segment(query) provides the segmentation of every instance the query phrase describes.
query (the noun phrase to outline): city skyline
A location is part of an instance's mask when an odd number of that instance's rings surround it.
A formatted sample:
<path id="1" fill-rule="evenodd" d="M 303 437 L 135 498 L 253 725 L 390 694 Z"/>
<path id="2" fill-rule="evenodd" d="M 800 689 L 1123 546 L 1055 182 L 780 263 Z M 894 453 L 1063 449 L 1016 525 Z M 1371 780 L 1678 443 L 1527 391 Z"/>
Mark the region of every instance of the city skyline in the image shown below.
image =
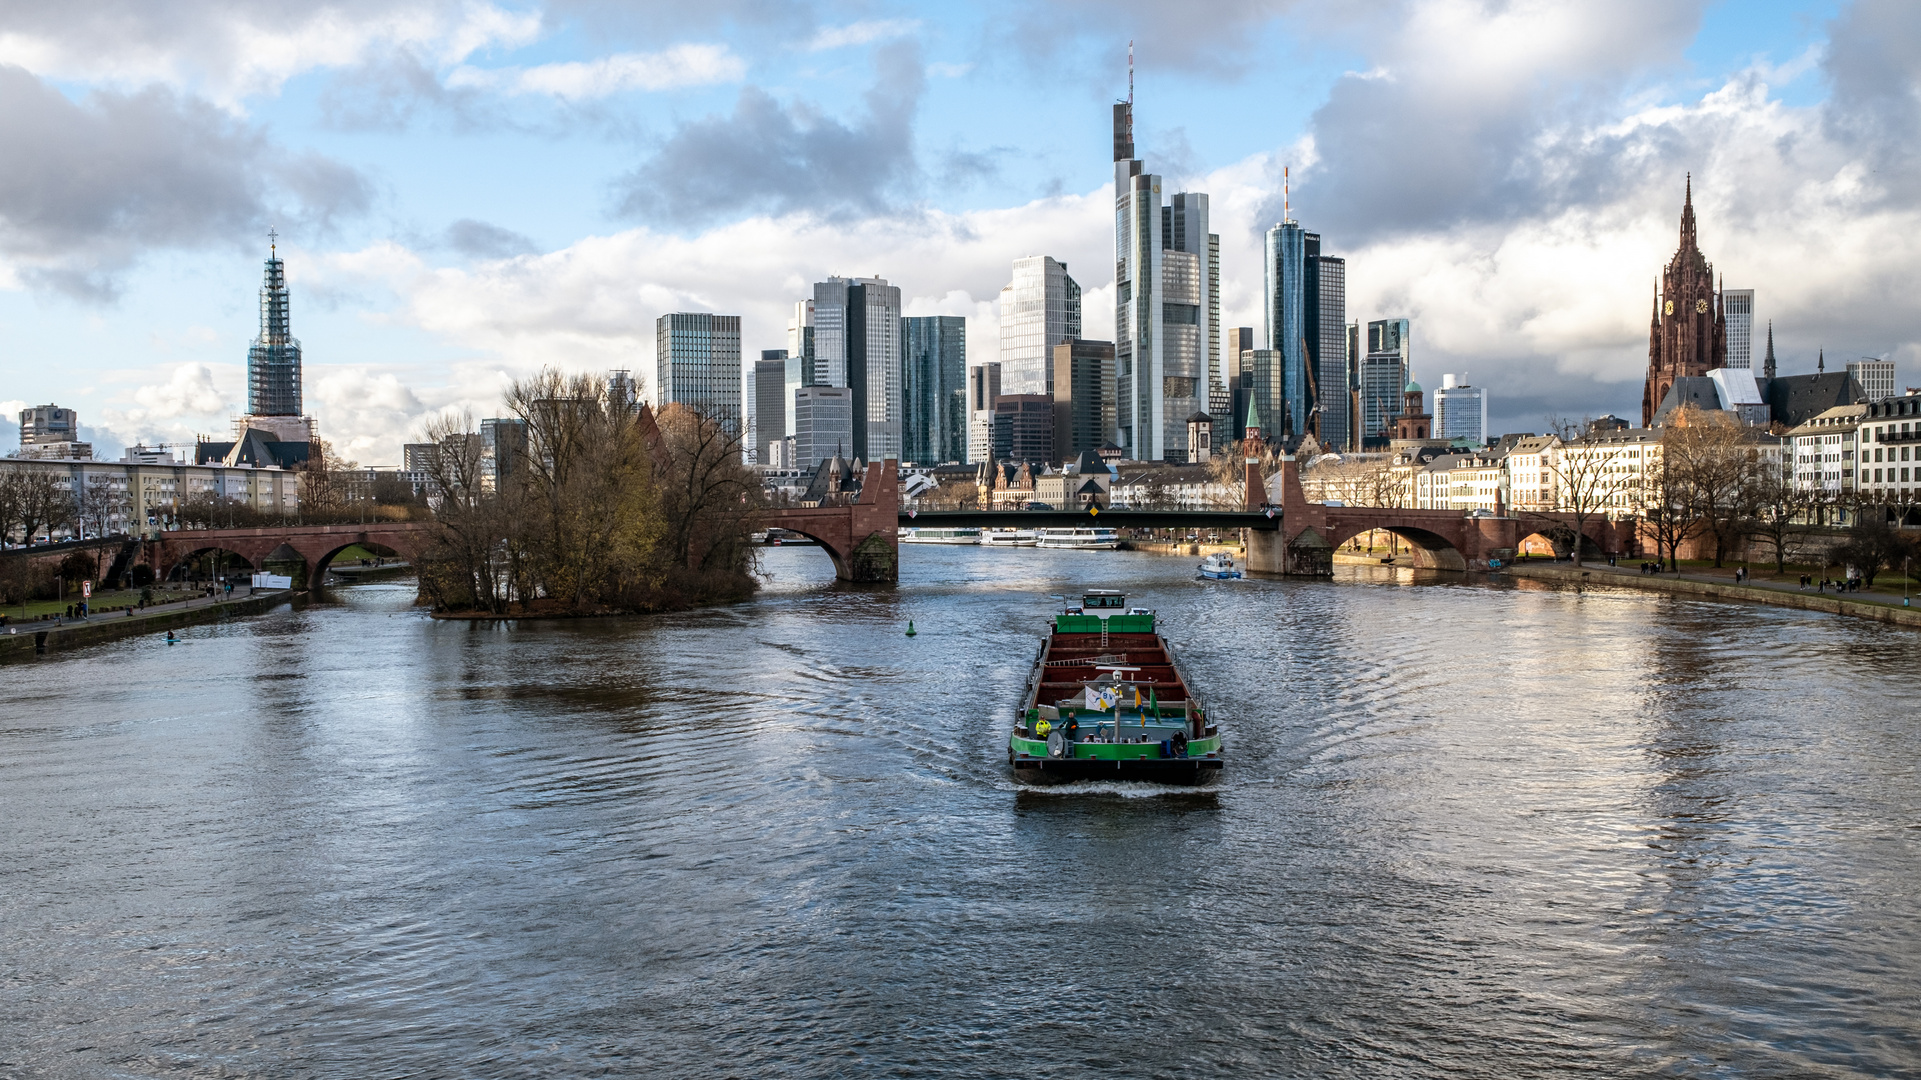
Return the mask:
<path id="1" fill-rule="evenodd" d="M 1456 36 L 1487 50 L 1532 36 L 1551 45 L 1470 80 L 1420 34 L 1455 16 L 1443 5 L 1411 4 L 1405 30 L 1367 35 L 1316 10 L 1205 22 L 1210 35 L 1237 28 L 1248 44 L 1238 66 L 1178 35 L 1152 34 L 1152 13 L 1101 23 L 1070 17 L 1052 64 L 986 50 L 986 23 L 935 8 L 901 9 L 901 17 L 840 25 L 797 7 L 778 47 L 728 20 L 666 27 L 664 42 L 722 42 L 708 55 L 636 44 L 631 31 L 523 13 L 479 30 L 441 9 L 416 51 L 470 29 L 483 44 L 421 61 L 448 97 L 389 99 L 362 59 L 391 32 L 370 24 L 333 54 L 299 52 L 276 73 L 169 31 L 100 41 L 83 56 L 58 25 L 24 25 L 9 98 L 85 135 L 128 123 L 133 92 L 171 94 L 146 123 L 164 146 L 196 137 L 242 186 L 208 182 L 165 155 L 113 184 L 69 193 L 79 212 L 52 224 L 0 199 L 16 237 L 0 254 L 0 324 L 9 328 L 3 415 L 49 400 L 76 409 L 101 448 L 219 433 L 246 407 L 244 352 L 257 327 L 258 268 L 267 226 L 277 226 L 304 338 L 307 407 L 330 442 L 362 462 L 392 464 L 427 414 L 462 405 L 483 416 L 506 378 L 552 361 L 578 370 L 653 370 L 651 321 L 669 310 L 740 313 L 744 353 L 780 346 L 798 286 L 847 269 L 875 273 L 902 287 L 902 315 L 967 315 L 970 358 L 994 355 L 997 297 L 1012 259 L 1042 251 L 1081 270 L 1088 339 L 1112 339 L 1113 277 L 1089 272 L 1112 253 L 1111 198 L 1093 156 L 1106 152 L 1108 104 L 1125 95 L 1124 38 L 1139 37 L 1138 154 L 1179 189 L 1212 192 L 1209 229 L 1220 236 L 1221 326 L 1259 325 L 1259 231 L 1279 216 L 1281 166 L 1293 164 L 1294 213 L 1345 259 L 1348 321 L 1409 317 L 1418 325 L 1421 373 L 1465 368 L 1493 391 L 1492 431 L 1537 429 L 1546 412 L 1628 414 L 1645 368 L 1634 347 L 1651 266 L 1671 252 L 1673 191 L 1691 169 L 1702 228 L 1730 288 L 1754 289 L 1753 332 L 1772 324 L 1783 375 L 1871 355 L 1896 359 L 1902 385 L 1915 380 L 1917 313 L 1886 293 L 1907 263 L 1862 238 L 1903 233 L 1916 201 L 1890 180 L 1858 190 L 1848 178 L 1904 143 L 1898 115 L 1877 105 L 1912 75 L 1867 64 L 1907 31 L 1874 5 L 1773 5 L 1735 20 L 1723 5 L 1649 7 L 1627 32 L 1574 13 L 1521 10 L 1452 23 Z M 1646 150 L 1608 186 L 1555 186 L 1521 145 L 1559 115 L 1519 88 L 1538 77 L 1601 96 L 1578 130 L 1608 134 L 1610 153 Z M 1411 195 L 1371 172 L 1356 109 L 1411 139 L 1423 118 L 1470 150 L 1507 147 L 1520 169 L 1493 189 L 1442 159 Z M 810 140 L 838 130 L 892 154 L 897 188 L 829 189 Z M 579 112 L 628 117 L 652 134 L 622 151 L 600 135 L 562 135 L 551 160 L 506 161 L 516 124 L 578 122 Z M 741 137 L 754 94 L 768 95 L 775 122 L 752 141 L 789 170 L 781 184 L 732 173 L 691 150 Z M 1241 99 L 1274 83 L 1248 58 L 1275 44 L 1306 52 L 1300 76 L 1254 112 Z M 170 223 L 141 215 L 139 200 L 188 175 L 208 191 Z M 488 164 L 476 182 L 412 161 L 415 140 Z M 204 4 L 180 12 L 183 27 L 260 27 L 242 9 Z M 79 150 L 21 143 L 13 156 L 68 163 Z M 1816 251 L 1833 272 L 1812 282 L 1795 273 Z M 541 199 L 527 193 L 559 167 L 576 171 Z M 641 189 L 635 164 L 680 164 Z M 702 176 L 732 201 L 699 202 Z M 440 121 L 467 107 L 466 135 Z"/>

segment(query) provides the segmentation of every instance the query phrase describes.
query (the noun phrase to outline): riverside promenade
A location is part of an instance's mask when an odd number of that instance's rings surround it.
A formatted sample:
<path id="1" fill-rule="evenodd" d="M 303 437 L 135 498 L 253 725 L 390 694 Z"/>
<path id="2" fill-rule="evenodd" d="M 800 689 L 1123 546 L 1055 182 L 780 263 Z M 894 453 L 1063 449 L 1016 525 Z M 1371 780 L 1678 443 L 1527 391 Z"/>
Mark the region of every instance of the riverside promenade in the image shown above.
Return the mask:
<path id="1" fill-rule="evenodd" d="M 161 634 L 171 629 L 238 616 L 257 614 L 296 598 L 291 590 L 257 590 L 243 586 L 231 600 L 219 596 L 201 597 L 81 618 L 14 622 L 0 630 L 0 661 L 27 659 L 43 653 L 92 645 L 147 633 Z"/>
<path id="2" fill-rule="evenodd" d="M 1870 619 L 1900 625 L 1921 628 L 1921 593 L 1914 596 L 1915 606 L 1904 606 L 1902 597 L 1873 593 L 1841 593 L 1800 587 L 1794 583 L 1752 580 L 1738 584 L 1725 577 L 1701 573 L 1640 574 L 1636 566 L 1608 566 L 1605 562 L 1585 564 L 1579 567 L 1564 563 L 1519 561 L 1503 567 L 1501 572 L 1517 578 L 1610 585 L 1671 593 L 1759 603 Z"/>

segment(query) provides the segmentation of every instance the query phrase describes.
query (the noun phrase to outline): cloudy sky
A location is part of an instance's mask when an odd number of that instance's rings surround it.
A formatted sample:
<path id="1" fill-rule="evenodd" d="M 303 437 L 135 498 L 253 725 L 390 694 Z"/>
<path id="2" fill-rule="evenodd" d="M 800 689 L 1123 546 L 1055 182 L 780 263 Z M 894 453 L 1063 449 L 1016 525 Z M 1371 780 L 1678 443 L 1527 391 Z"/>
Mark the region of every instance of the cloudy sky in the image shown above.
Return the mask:
<path id="1" fill-rule="evenodd" d="M 307 408 L 350 458 L 382 465 L 435 409 L 492 414 L 505 380 L 542 366 L 651 369 L 654 318 L 679 309 L 742 314 L 749 351 L 782 346 L 786 309 L 824 275 L 881 275 L 902 286 L 909 314 L 967 314 L 970 359 L 993 356 L 998 293 L 1016 256 L 1063 258 L 1086 290 L 1088 337 L 1112 331 L 1109 103 L 1124 94 L 1126 42 L 1136 40 L 1139 153 L 1178 188 L 1209 192 L 1223 245 L 1225 319 L 1258 327 L 1259 231 L 1279 215 L 1282 166 L 1292 166 L 1294 215 L 1349 261 L 1349 318 L 1412 317 L 1417 377 L 1456 372 L 1491 389 L 1495 430 L 1539 430 L 1549 414 L 1638 413 L 1652 286 L 1674 247 L 1684 174 L 1693 172 L 1703 248 L 1731 287 L 1754 287 L 1786 374 L 1868 355 L 1898 358 L 1904 386 L 1921 373 L 1921 5 L 1907 0 L 1594 0 L 1295 0 L 989 0 L 971 5 L 645 0 L 0 0 L 0 438 L 11 450 L 22 403 L 75 406 L 100 449 L 221 432 L 239 409 L 268 228 L 279 230 L 306 360 Z"/>

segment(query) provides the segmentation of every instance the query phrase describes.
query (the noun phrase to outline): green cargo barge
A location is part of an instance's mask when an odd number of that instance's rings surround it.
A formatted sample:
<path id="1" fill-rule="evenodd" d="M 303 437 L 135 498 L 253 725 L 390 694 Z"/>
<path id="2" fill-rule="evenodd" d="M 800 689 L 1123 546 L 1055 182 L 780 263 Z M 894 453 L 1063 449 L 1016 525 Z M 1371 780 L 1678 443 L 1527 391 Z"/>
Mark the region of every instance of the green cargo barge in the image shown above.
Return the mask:
<path id="1" fill-rule="evenodd" d="M 1124 594 L 1111 590 L 1088 590 L 1079 605 L 1058 614 L 1039 655 L 1009 741 L 1009 763 L 1017 782 L 1047 784 L 1086 779 L 1127 780 L 1189 785 L 1211 783 L 1223 767 L 1221 734 L 1191 694 L 1166 640 L 1157 632 L 1153 611 L 1127 607 Z"/>

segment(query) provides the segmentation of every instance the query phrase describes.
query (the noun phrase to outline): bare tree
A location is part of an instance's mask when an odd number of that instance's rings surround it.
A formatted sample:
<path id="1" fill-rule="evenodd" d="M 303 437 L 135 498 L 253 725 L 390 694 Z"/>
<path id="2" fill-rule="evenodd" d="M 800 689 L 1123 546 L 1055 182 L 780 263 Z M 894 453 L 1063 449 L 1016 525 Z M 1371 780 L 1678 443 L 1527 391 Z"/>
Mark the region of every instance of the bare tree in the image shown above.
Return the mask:
<path id="1" fill-rule="evenodd" d="M 1714 566 L 1721 567 L 1729 553 L 1747 531 L 1747 522 L 1756 504 L 1755 484 L 1761 469 L 1753 433 L 1728 413 L 1703 411 L 1691 405 L 1671 415 L 1660 437 L 1663 480 L 1676 488 L 1679 500 L 1674 512 L 1692 514 L 1695 528 L 1714 539 Z"/>
<path id="2" fill-rule="evenodd" d="M 15 499 L 13 509 L 14 519 L 22 527 L 24 544 L 31 546 L 37 533 L 69 519 L 71 515 L 71 493 L 61 477 L 50 468 L 33 468 L 15 472 Z"/>
<path id="3" fill-rule="evenodd" d="M 1561 443 L 1545 460 L 1555 498 L 1554 509 L 1570 517 L 1574 534 L 1572 549 L 1574 565 L 1581 566 L 1588 521 L 1625 508 L 1628 501 L 1641 501 L 1645 461 L 1631 456 L 1627 443 L 1614 444 L 1592 433 L 1592 419 L 1575 422 L 1550 417 L 1548 429 Z"/>
<path id="4" fill-rule="evenodd" d="M 1766 542 L 1772 549 L 1777 574 L 1783 574 L 1788 561 L 1799 557 L 1825 501 L 1823 492 L 1798 485 L 1790 473 L 1778 468 L 1761 468 L 1752 482 L 1752 506 L 1748 521 L 1748 536 Z"/>

